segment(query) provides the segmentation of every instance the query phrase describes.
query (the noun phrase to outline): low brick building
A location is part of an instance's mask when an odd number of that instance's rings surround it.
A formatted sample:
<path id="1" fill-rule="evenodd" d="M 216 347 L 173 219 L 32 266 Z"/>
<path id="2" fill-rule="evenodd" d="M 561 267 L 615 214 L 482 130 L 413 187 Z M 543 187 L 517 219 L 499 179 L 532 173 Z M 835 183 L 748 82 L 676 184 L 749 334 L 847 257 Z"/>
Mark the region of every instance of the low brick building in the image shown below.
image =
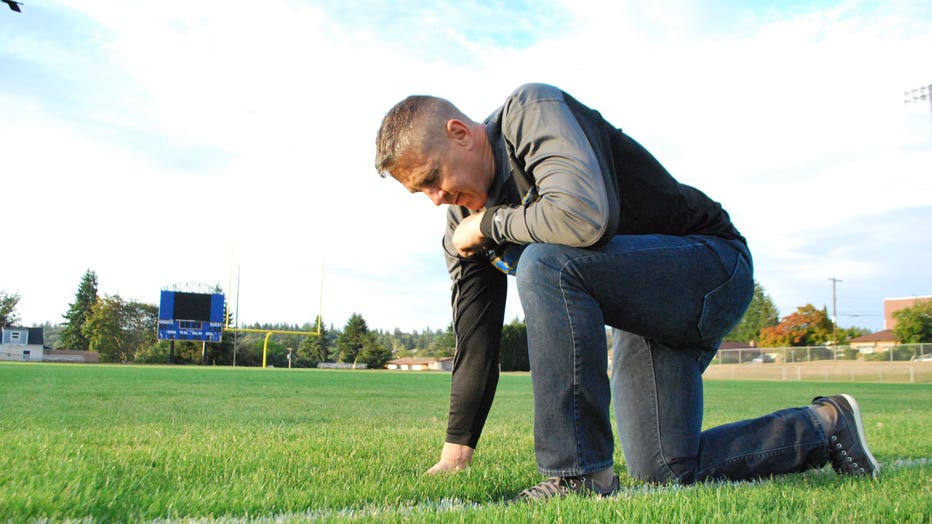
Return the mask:
<path id="1" fill-rule="evenodd" d="M 862 354 L 867 354 L 886 351 L 897 345 L 896 338 L 892 329 L 886 329 L 878 332 L 854 338 L 849 341 L 850 347 L 858 351 Z"/>
<path id="2" fill-rule="evenodd" d="M 433 370 L 438 371 L 452 371 L 453 357 L 406 357 L 390 360 L 386 364 L 386 368 L 390 370 L 398 370 L 421 371 Z"/>
<path id="3" fill-rule="evenodd" d="M 895 298 L 884 299 L 884 330 L 893 330 L 896 326 L 896 320 L 892 314 L 897 311 L 915 306 L 919 302 L 932 300 L 932 296 L 913 296 L 915 297 Z"/>

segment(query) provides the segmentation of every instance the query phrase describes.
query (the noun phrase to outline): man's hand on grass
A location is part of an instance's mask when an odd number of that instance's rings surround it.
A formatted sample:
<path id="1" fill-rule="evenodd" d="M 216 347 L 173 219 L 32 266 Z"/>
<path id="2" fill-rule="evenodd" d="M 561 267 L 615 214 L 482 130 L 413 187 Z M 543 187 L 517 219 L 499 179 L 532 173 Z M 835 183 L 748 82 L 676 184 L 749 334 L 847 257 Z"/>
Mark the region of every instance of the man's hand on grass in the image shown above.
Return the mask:
<path id="1" fill-rule="evenodd" d="M 455 472 L 467 468 L 471 461 L 475 449 L 463 444 L 455 444 L 447 442 L 443 446 L 440 459 L 434 466 L 427 470 L 425 474 L 430 475 L 434 475 L 447 472 Z"/>

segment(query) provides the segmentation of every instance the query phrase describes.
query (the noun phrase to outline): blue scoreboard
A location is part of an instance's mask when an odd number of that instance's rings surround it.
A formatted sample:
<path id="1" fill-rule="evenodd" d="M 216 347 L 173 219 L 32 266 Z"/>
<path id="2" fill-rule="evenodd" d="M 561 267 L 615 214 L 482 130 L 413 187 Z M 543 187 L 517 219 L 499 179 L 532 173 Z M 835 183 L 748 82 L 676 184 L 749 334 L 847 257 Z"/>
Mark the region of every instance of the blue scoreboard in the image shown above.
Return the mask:
<path id="1" fill-rule="evenodd" d="M 224 323 L 224 295 L 220 293 L 197 293 L 162 290 L 160 302 L 158 324 L 158 340 L 181 340 L 215 342 L 220 342 Z"/>

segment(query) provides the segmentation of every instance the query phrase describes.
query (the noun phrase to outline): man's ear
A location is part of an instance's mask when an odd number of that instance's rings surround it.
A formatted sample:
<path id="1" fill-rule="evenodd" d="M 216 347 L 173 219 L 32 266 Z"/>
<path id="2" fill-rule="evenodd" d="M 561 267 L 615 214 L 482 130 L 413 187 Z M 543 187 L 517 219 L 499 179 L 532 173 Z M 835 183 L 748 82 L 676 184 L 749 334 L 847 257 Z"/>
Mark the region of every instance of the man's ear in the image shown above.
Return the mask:
<path id="1" fill-rule="evenodd" d="M 460 145 L 466 145 L 471 144 L 472 138 L 468 124 L 458 119 L 449 119 L 446 124 L 447 138 Z"/>

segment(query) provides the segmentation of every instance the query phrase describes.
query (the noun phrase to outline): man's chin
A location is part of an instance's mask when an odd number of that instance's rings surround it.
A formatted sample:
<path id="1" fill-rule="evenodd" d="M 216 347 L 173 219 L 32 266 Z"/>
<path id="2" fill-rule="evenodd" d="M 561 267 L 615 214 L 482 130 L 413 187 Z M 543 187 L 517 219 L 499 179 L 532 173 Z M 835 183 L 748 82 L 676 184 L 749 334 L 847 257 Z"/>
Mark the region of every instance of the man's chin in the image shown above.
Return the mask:
<path id="1" fill-rule="evenodd" d="M 467 202 L 461 205 L 472 211 L 480 211 L 485 208 L 485 206 L 487 199 L 483 198 L 481 199 L 471 199 Z"/>

